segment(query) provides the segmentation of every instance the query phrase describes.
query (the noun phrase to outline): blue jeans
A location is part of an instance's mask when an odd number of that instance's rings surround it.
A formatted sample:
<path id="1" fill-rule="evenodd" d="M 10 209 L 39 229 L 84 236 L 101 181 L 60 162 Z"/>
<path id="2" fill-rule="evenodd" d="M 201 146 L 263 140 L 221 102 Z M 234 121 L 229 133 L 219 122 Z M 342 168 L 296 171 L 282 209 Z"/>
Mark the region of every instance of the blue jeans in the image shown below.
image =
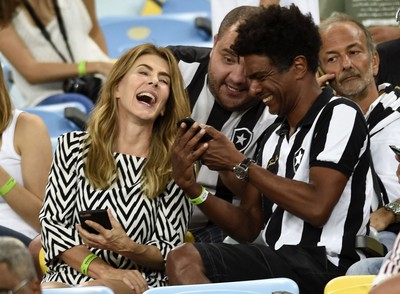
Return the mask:
<path id="1" fill-rule="evenodd" d="M 366 258 L 355 263 L 347 269 L 346 275 L 377 275 L 383 262 L 385 258 L 386 257 L 369 257 L 371 258 Z"/>
<path id="2" fill-rule="evenodd" d="M 376 257 L 372 258 L 372 257 L 361 260 L 355 263 L 347 269 L 346 275 L 377 275 L 384 260 L 388 256 L 389 252 L 385 257 Z M 394 243 L 397 236 L 395 233 L 388 231 L 382 231 L 378 233 L 379 241 L 386 246 L 389 251 L 393 248 Z"/>

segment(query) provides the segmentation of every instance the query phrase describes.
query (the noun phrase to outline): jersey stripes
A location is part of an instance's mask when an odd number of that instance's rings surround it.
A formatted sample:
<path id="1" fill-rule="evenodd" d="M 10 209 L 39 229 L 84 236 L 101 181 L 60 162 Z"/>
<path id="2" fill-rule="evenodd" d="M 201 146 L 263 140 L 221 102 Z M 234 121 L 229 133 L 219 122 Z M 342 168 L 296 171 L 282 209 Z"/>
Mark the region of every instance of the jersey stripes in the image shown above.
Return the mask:
<path id="1" fill-rule="evenodd" d="M 354 103 L 347 99 L 332 96 L 330 89 L 325 89 L 304 118 L 299 123 L 293 135 L 288 136 L 288 126 L 286 122 L 281 125 L 273 125 L 269 131 L 270 135 L 263 140 L 262 151 L 259 155 L 257 160 L 259 164 L 280 176 L 308 183 L 310 167 L 325 167 L 337 170 L 349 178 L 340 198 L 326 224 L 318 229 L 300 218 L 264 199 L 265 209 L 268 213 L 266 220 L 267 225 L 264 233 L 264 237 L 268 245 L 277 249 L 285 245 L 316 246 L 325 246 L 329 261 L 338 266 L 349 266 L 360 258 L 355 250 L 355 236 L 359 234 L 366 234 L 369 223 L 369 212 L 372 199 L 374 195 L 372 175 L 371 173 L 368 130 L 362 113 Z"/>

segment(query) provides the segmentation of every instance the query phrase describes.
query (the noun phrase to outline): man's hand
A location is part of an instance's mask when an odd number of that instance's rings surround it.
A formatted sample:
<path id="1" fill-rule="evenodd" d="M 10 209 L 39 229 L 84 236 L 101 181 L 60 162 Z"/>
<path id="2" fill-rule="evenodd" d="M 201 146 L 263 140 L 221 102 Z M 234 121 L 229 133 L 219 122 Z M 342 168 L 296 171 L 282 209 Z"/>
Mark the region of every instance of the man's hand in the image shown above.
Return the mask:
<path id="1" fill-rule="evenodd" d="M 378 232 L 385 230 L 390 224 L 395 223 L 396 217 L 393 213 L 389 211 L 382 207 L 377 210 L 371 213 L 370 218 L 370 226 L 374 227 Z"/>
<path id="2" fill-rule="evenodd" d="M 205 129 L 209 135 L 213 136 L 213 140 L 209 141 L 207 150 L 204 153 L 201 158 L 202 163 L 206 165 L 209 169 L 217 171 L 231 171 L 234 166 L 242 162 L 246 158 L 241 152 L 237 150 L 234 144 L 222 133 L 218 131 L 214 128 L 210 126 L 206 126 Z"/>

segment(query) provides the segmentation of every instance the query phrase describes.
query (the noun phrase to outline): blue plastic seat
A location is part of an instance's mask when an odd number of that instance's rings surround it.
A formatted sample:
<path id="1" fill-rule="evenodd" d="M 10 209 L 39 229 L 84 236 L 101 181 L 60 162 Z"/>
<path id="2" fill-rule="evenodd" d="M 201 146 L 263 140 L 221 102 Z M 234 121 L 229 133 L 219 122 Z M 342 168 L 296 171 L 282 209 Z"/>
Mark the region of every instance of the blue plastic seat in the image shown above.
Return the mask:
<path id="1" fill-rule="evenodd" d="M 117 58 L 129 49 L 137 45 L 145 43 L 153 43 L 158 46 L 179 45 L 186 45 L 212 47 L 212 38 L 203 30 L 196 27 L 195 21 L 196 17 L 203 16 L 207 16 L 207 14 L 202 15 L 198 14 L 189 13 L 187 14 L 163 14 L 159 15 L 104 17 L 99 20 L 101 26 L 104 33 L 108 48 L 110 57 Z"/>
<path id="2" fill-rule="evenodd" d="M 162 12 L 163 14 L 174 13 L 172 14 L 179 13 L 185 13 L 190 12 L 203 13 L 201 12 L 211 13 L 211 7 L 210 0 L 188 0 L 184 1 L 180 0 L 159 0 L 162 4 Z"/>
<path id="3" fill-rule="evenodd" d="M 57 143 L 58 137 L 63 134 L 69 132 L 78 130 L 82 129 L 70 120 L 64 117 L 64 111 L 65 107 L 74 105 L 77 107 L 81 107 L 76 104 L 72 103 L 63 103 L 61 104 L 55 104 L 42 106 L 38 106 L 24 109 L 24 111 L 37 115 L 42 118 L 44 122 L 48 129 L 52 143 L 53 151 L 55 150 Z"/>
<path id="4" fill-rule="evenodd" d="M 202 284 L 188 285 L 170 286 L 154 288 L 145 291 L 144 294 L 201 294 L 199 293 L 209 294 L 213 293 L 218 294 L 228 293 L 239 294 L 260 294 L 280 292 L 295 294 L 299 294 L 299 289 L 297 284 L 293 280 L 286 278 L 269 278 L 271 279 L 250 280 L 246 281 L 232 282 L 216 283 Z"/>
<path id="5" fill-rule="evenodd" d="M 52 288 L 42 289 L 42 293 L 45 294 L 114 294 L 114 292 L 109 288 L 101 286 L 93 286 L 91 287 L 83 287 L 63 288 Z"/>

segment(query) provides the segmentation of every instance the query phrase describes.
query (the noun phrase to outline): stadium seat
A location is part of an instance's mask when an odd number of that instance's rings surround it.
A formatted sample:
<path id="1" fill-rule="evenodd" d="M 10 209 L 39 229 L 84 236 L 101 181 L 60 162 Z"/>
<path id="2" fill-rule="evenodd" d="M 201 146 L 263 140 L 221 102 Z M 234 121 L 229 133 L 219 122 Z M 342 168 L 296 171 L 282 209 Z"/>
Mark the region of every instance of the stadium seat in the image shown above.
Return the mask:
<path id="1" fill-rule="evenodd" d="M 114 0 L 110 1 L 104 0 L 96 1 L 96 12 L 98 19 L 108 16 L 127 16 L 140 15 L 147 1 L 145 0 Z"/>
<path id="2" fill-rule="evenodd" d="M 329 281 L 325 287 L 324 294 L 367 294 L 371 287 L 373 281 L 376 275 L 350 275 L 348 276 L 340 276 Z"/>
<path id="3" fill-rule="evenodd" d="M 196 18 L 201 17 L 207 17 L 207 15 L 189 13 L 187 14 L 169 14 L 137 16 L 103 17 L 99 21 L 105 36 L 110 56 L 113 58 L 117 58 L 130 48 L 143 43 L 153 43 L 158 46 L 179 45 L 186 45 L 212 47 L 212 39 L 208 32 L 196 24 Z"/>
<path id="4" fill-rule="evenodd" d="M 46 273 L 47 269 L 47 265 L 45 263 L 45 255 L 44 248 L 42 247 L 39 252 L 39 264 L 43 274 Z"/>
<path id="5" fill-rule="evenodd" d="M 101 286 L 94 286 L 90 287 L 83 287 L 63 288 L 46 288 L 42 289 L 42 294 L 114 294 L 114 292 L 109 288 Z"/>
<path id="6" fill-rule="evenodd" d="M 298 294 L 299 290 L 297 285 L 293 280 L 286 278 L 273 278 L 269 279 L 252 280 L 235 282 L 213 283 L 205 284 L 185 285 L 161 287 L 149 289 L 143 293 L 146 294 L 201 294 L 199 293 L 210 294 L 228 293 L 241 294 L 281 293 L 292 294 Z"/>
<path id="7" fill-rule="evenodd" d="M 52 143 L 53 151 L 55 150 L 57 144 L 57 140 L 59 136 L 65 133 L 78 130 L 81 130 L 81 127 L 69 119 L 65 117 L 64 112 L 67 107 L 74 107 L 77 109 L 81 109 L 78 103 L 62 103 L 58 104 L 55 104 L 39 106 L 23 109 L 25 111 L 29 113 L 35 114 L 42 118 L 44 122 L 48 129 Z"/>
<path id="8" fill-rule="evenodd" d="M 162 12 L 163 14 L 167 14 L 172 13 L 172 14 L 192 12 L 201 13 L 206 13 L 211 14 L 211 7 L 210 0 L 188 0 L 184 1 L 180 0 L 158 0 L 157 2 L 161 4 L 162 6 Z"/>

